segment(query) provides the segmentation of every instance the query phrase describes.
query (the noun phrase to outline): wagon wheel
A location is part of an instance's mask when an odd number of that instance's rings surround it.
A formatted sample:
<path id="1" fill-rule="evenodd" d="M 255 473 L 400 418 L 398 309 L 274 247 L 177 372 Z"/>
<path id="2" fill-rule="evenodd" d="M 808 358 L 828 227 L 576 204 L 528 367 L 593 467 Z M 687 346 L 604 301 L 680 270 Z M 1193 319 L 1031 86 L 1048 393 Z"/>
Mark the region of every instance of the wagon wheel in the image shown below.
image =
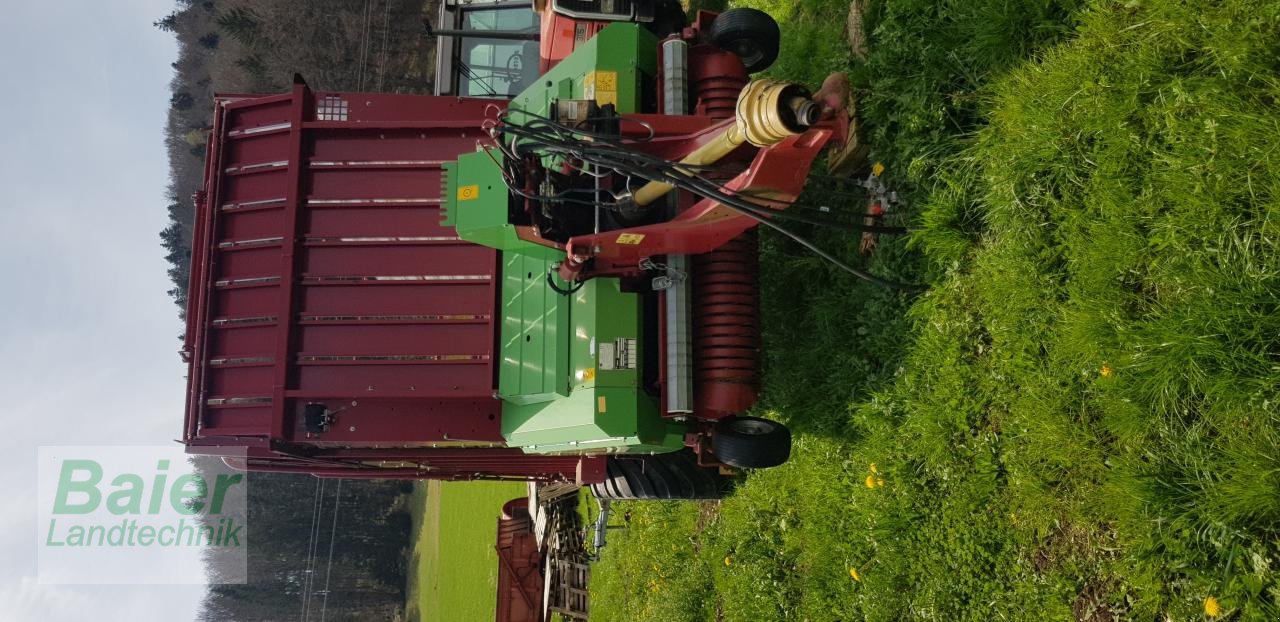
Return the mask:
<path id="1" fill-rule="evenodd" d="M 753 8 L 734 8 L 720 14 L 714 21 L 711 28 L 711 39 L 715 45 L 740 57 L 748 72 L 753 73 L 767 69 L 777 59 L 780 45 L 780 30 L 776 21 L 766 13 Z"/>
<path id="2" fill-rule="evenodd" d="M 790 457 L 791 435 L 785 426 L 775 421 L 754 417 L 730 417 L 718 423 L 712 441 L 712 449 L 717 458 L 729 466 L 740 468 L 766 468 L 783 464 Z"/>

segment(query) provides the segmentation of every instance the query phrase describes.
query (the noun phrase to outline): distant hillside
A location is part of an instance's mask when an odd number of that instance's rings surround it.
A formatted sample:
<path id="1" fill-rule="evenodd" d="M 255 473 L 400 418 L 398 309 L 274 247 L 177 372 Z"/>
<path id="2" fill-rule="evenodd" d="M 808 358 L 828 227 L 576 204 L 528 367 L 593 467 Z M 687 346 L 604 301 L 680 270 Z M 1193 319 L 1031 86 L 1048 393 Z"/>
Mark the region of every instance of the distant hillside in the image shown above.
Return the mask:
<path id="1" fill-rule="evenodd" d="M 159 235 L 170 265 L 171 295 L 185 314 L 194 207 L 191 197 L 201 188 L 214 93 L 275 93 L 287 89 L 296 71 L 315 89 L 421 93 L 430 92 L 435 52 L 420 24 L 424 12 L 435 13 L 436 0 L 177 0 L 175 10 L 154 25 L 176 37 L 180 47 L 172 81 L 166 135 L 170 166 L 168 225 Z M 403 614 L 406 552 L 410 520 L 404 504 L 404 483 L 381 481 L 343 481 L 340 496 L 332 480 L 322 492 L 317 479 L 299 475 L 254 474 L 249 482 L 249 584 L 211 586 L 202 608 L 200 620 L 239 621 L 319 618 L 321 609 L 330 620 L 393 619 Z M 218 560 L 208 559 L 210 576 L 218 576 Z"/>
<path id="2" fill-rule="evenodd" d="M 323 619 L 333 621 L 389 620 L 403 618 L 409 542 L 411 538 L 410 483 L 361 480 L 323 480 L 300 474 L 254 474 L 249 475 L 245 549 L 249 581 L 243 584 L 214 584 L 209 589 L 196 619 L 202 622 L 244 622 Z M 223 568 L 231 559 L 217 556 L 214 548 L 206 559 L 206 573 L 212 577 L 225 576 Z"/>
<path id="3" fill-rule="evenodd" d="M 175 63 L 166 133 L 171 172 L 168 191 L 170 224 L 159 234 L 168 259 L 173 287 L 169 292 L 185 314 L 193 216 L 192 196 L 202 185 L 205 149 L 215 93 L 274 93 L 286 89 L 294 72 L 299 73 L 316 89 L 413 93 L 426 93 L 431 91 L 434 65 L 434 45 L 423 32 L 422 15 L 434 14 L 439 0 L 225 0 L 207 1 L 177 0 L 174 11 L 154 25 L 175 35 L 180 47 Z"/>

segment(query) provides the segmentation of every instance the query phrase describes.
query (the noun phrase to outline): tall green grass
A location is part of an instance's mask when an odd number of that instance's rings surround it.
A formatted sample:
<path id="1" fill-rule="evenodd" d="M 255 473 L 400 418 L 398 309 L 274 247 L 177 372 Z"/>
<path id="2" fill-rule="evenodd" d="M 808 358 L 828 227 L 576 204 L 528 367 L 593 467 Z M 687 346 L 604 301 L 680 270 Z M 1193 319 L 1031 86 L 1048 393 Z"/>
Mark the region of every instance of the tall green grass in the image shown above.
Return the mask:
<path id="1" fill-rule="evenodd" d="M 799 430 L 791 464 L 752 475 L 719 507 L 635 504 L 631 529 L 615 537 L 593 580 L 593 606 L 603 620 L 1201 619 L 1210 596 L 1234 619 L 1280 619 L 1280 308 L 1279 194 L 1280 186 L 1280 3 L 1256 1 L 1006 2 L 871 2 L 868 11 L 870 57 L 856 62 L 843 44 L 846 3 L 754 1 L 780 19 L 786 40 L 775 74 L 814 84 L 833 69 L 852 73 L 873 157 L 889 165 L 888 179 L 906 196 L 918 232 L 905 241 L 885 241 L 866 265 L 876 274 L 931 282 L 932 291 L 916 299 L 856 282 L 784 241 L 765 238 L 766 389 L 760 410 Z M 856 260 L 856 240 L 814 231 L 820 243 Z M 812 197 L 847 210 L 861 208 L 823 185 Z M 657 576 L 659 589 L 638 589 Z"/>

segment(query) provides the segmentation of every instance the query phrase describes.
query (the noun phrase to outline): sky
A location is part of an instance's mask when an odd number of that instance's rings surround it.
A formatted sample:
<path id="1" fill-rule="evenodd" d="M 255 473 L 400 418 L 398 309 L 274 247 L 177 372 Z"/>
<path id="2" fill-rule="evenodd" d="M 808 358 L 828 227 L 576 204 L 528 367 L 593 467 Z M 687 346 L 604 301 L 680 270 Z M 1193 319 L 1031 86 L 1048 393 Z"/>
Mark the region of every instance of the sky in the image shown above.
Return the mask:
<path id="1" fill-rule="evenodd" d="M 6 2 L 0 32 L 0 210 L 0 392 L 3 397 L 0 465 L 7 476 L 0 485 L 0 621 L 123 620 L 193 620 L 202 586 L 90 586 L 40 585 L 37 578 L 36 448 L 43 445 L 163 445 L 180 436 L 185 369 L 177 355 L 181 325 L 167 291 L 169 285 L 158 233 L 166 224 L 167 166 L 163 135 L 176 42 L 150 25 L 173 8 L 172 0 Z M 129 569 L 108 567 L 102 573 L 123 573 Z"/>

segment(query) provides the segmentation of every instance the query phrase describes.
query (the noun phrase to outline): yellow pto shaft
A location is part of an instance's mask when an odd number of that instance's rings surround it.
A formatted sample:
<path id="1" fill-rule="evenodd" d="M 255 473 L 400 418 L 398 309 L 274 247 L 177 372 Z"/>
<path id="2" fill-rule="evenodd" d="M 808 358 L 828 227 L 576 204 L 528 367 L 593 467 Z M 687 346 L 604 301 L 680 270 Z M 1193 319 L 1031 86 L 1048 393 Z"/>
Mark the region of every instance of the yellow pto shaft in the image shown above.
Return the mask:
<path id="1" fill-rule="evenodd" d="M 710 165 L 720 160 L 746 142 L 759 147 L 769 147 L 790 136 L 799 134 L 819 119 L 820 107 L 809 99 L 809 91 L 798 85 L 770 80 L 756 80 L 742 90 L 736 106 L 735 123 L 682 159 L 679 163 L 694 166 Z M 674 187 L 670 184 L 653 180 L 634 193 L 635 203 L 640 206 L 648 205 L 664 196 Z"/>

